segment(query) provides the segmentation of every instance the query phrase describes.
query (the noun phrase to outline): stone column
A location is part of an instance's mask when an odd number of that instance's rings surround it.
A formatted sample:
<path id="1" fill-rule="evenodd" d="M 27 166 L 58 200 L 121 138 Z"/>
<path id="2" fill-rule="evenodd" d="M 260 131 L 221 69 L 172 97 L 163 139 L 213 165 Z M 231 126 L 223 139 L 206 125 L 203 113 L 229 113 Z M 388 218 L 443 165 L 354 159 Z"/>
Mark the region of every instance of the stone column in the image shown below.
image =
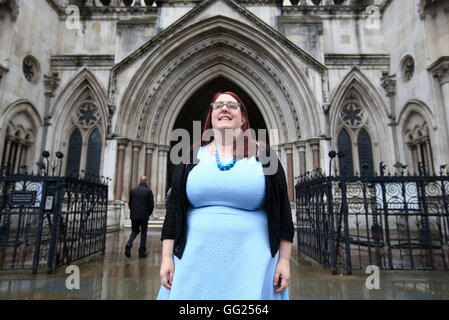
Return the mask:
<path id="1" fill-rule="evenodd" d="M 9 159 L 11 146 L 11 141 L 9 136 L 7 136 L 6 139 L 6 145 L 5 154 L 3 156 L 3 160 L 2 165 L 5 166 L 9 163 Z M 0 173 L 5 169 L 3 168 L 1 168 Z"/>
<path id="2" fill-rule="evenodd" d="M 305 151 L 306 147 L 306 142 L 304 141 L 298 141 L 294 143 L 296 144 L 294 145 L 298 148 L 299 154 L 299 165 L 300 175 L 304 174 L 306 171 L 306 155 Z"/>
<path id="3" fill-rule="evenodd" d="M 138 182 L 138 172 L 139 160 L 140 150 L 142 146 L 142 142 L 140 141 L 133 141 L 132 144 L 132 160 L 131 181 L 131 188 L 133 188 L 137 186 Z"/>
<path id="4" fill-rule="evenodd" d="M 157 187 L 156 202 L 159 204 L 165 204 L 165 198 L 166 194 L 165 193 L 166 183 L 167 165 L 168 153 L 170 149 L 170 146 L 166 145 L 159 145 L 158 148 L 158 174 Z"/>
<path id="5" fill-rule="evenodd" d="M 390 118 L 391 122 L 388 124 L 391 128 L 392 132 L 394 149 L 394 166 L 399 174 L 402 167 L 400 160 L 398 134 L 398 123 L 396 120 L 396 108 L 395 104 L 396 86 L 396 82 L 395 75 L 389 75 L 385 73 L 381 79 L 381 86 L 386 90 L 386 95 L 389 99 L 390 107 Z"/>
<path id="6" fill-rule="evenodd" d="M 128 139 L 117 139 L 118 149 L 118 157 L 116 173 L 116 188 L 115 199 L 117 200 L 121 200 L 122 198 L 123 182 L 123 175 L 124 167 L 125 155 L 126 147 L 128 143 Z"/>
<path id="7" fill-rule="evenodd" d="M 449 130 L 449 56 L 445 56 L 440 58 L 428 68 L 428 69 L 438 81 L 440 85 L 440 89 L 442 100 L 443 108 L 445 113 L 444 114 L 446 122 L 446 126 Z"/>
<path id="8" fill-rule="evenodd" d="M 430 138 L 427 138 L 425 142 L 425 147 L 427 159 L 426 158 L 428 165 L 427 172 L 432 175 L 435 174 L 435 169 L 433 165 L 433 160 L 430 142 Z"/>
<path id="9" fill-rule="evenodd" d="M 313 168 L 315 169 L 320 168 L 320 140 L 318 139 L 310 139 L 309 142 L 311 146 L 313 154 Z"/>
<path id="10" fill-rule="evenodd" d="M 156 145 L 153 143 L 147 143 L 146 146 L 146 151 L 145 170 L 145 174 L 149 180 L 151 186 L 152 168 L 152 154 L 154 149 Z M 152 190 L 152 185 L 151 188 Z"/>
<path id="11" fill-rule="evenodd" d="M 14 168 L 15 160 L 17 153 L 17 149 L 18 145 L 17 142 L 17 138 L 13 137 L 10 141 L 11 141 L 10 153 L 9 157 L 10 161 L 9 160 L 10 168 L 10 172 L 12 173 L 14 172 Z"/>
<path id="12" fill-rule="evenodd" d="M 20 161 L 23 144 L 22 141 L 18 140 L 17 145 L 16 155 L 13 172 L 16 173 L 21 173 L 19 172 L 20 166 Z"/>
<path id="13" fill-rule="evenodd" d="M 58 73 L 53 73 L 49 77 L 48 75 L 44 75 L 45 99 L 45 107 L 43 121 L 43 127 L 41 144 L 40 153 L 40 161 L 43 161 L 42 153 L 45 149 L 46 143 L 47 138 L 48 128 L 51 125 L 49 121 L 50 120 L 49 113 L 50 108 L 51 104 L 51 100 L 54 96 L 54 91 L 58 88 L 60 79 L 58 77 Z"/>
<path id="14" fill-rule="evenodd" d="M 294 201 L 294 187 L 293 168 L 293 164 L 292 153 L 293 143 L 286 143 L 282 145 L 285 149 L 287 156 L 287 173 L 286 171 L 287 179 L 288 195 L 290 202 Z"/>

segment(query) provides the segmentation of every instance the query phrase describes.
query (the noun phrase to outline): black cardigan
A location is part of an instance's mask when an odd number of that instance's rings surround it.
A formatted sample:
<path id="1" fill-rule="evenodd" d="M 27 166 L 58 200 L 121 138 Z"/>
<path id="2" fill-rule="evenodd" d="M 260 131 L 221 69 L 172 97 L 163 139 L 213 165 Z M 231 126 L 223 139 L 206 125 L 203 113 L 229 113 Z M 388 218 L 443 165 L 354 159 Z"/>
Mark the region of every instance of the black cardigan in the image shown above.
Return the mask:
<path id="1" fill-rule="evenodd" d="M 260 150 L 268 157 L 274 157 L 278 164 L 276 174 L 270 174 L 267 170 L 268 164 L 266 161 L 262 162 L 265 176 L 266 196 L 265 207 L 267 215 L 270 246 L 272 257 L 274 257 L 279 249 L 280 245 L 280 238 L 293 242 L 294 232 L 290 203 L 288 198 L 285 174 L 282 166 L 279 160 L 275 154 L 270 155 L 270 149 L 267 145 L 266 149 Z M 188 160 L 181 163 L 176 166 L 172 177 L 172 188 L 170 198 L 167 204 L 167 208 L 161 236 L 161 240 L 168 239 L 174 239 L 174 245 L 173 254 L 181 260 L 186 243 L 187 221 L 186 212 L 191 205 L 186 194 L 186 187 L 187 177 L 189 173 L 196 165 L 200 161 L 197 157 L 198 147 L 190 152 Z M 255 159 L 259 160 L 259 156 Z"/>

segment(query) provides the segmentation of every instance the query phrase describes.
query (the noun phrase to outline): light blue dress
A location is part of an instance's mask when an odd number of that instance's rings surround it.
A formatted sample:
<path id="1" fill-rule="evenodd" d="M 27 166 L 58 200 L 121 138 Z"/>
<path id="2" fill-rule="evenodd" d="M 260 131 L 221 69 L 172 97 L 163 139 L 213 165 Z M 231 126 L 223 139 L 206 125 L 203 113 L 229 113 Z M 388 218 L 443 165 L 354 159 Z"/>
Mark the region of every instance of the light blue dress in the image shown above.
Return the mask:
<path id="1" fill-rule="evenodd" d="M 267 214 L 264 208 L 265 194 L 265 179 L 261 163 L 254 158 L 238 160 L 233 168 L 228 171 L 219 171 L 215 159 L 203 145 L 199 150 L 197 155 L 200 161 L 189 173 L 186 189 L 187 197 L 192 205 L 187 212 L 187 227 L 186 244 L 182 259 L 174 258 L 175 269 L 171 291 L 161 286 L 157 299 L 192 300 L 275 300 L 289 300 L 288 288 L 278 295 L 273 284 L 274 273 L 279 257 L 279 250 L 274 258 L 271 256 L 267 223 Z M 223 164 L 229 163 L 232 159 L 221 159 Z"/>

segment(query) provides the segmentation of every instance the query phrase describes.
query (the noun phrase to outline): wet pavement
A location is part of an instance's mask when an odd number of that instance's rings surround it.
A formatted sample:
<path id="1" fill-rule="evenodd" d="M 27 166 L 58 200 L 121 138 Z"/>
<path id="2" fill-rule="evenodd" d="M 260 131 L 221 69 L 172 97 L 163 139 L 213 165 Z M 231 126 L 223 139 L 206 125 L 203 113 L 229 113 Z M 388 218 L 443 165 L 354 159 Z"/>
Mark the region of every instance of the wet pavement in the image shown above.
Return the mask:
<path id="1" fill-rule="evenodd" d="M 138 259 L 138 243 L 140 238 L 136 239 L 132 252 L 132 256 L 129 260 L 124 254 L 124 246 L 130 234 L 130 229 L 107 234 L 106 254 L 98 254 L 73 263 L 79 267 L 80 273 L 80 290 L 67 290 L 66 285 L 66 280 L 69 275 L 65 273 L 66 267 L 61 267 L 53 274 L 49 275 L 42 271 L 35 275 L 28 271 L 0 271 L 0 299 L 74 299 L 151 300 L 156 298 L 160 287 L 159 271 L 161 259 L 161 243 L 159 239 L 160 231 L 150 231 L 148 235 L 148 257 L 144 259 Z M 380 271 L 380 289 L 367 289 L 365 283 L 369 275 L 361 271 L 354 271 L 352 275 L 332 275 L 328 269 L 312 264 L 307 260 L 297 254 L 296 239 L 292 250 L 291 267 L 290 296 L 291 300 L 316 300 L 379 299 L 432 300 L 449 299 L 449 271 Z"/>

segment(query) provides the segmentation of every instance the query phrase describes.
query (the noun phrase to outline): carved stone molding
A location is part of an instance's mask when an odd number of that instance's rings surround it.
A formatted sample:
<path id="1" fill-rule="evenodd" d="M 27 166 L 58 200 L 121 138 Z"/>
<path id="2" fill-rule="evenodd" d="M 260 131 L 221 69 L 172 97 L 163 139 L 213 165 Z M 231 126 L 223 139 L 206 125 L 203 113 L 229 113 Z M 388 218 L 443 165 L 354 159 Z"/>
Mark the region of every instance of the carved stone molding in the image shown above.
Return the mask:
<path id="1" fill-rule="evenodd" d="M 183 0 L 164 0 L 161 4 L 162 7 L 179 7 L 194 6 L 200 3 L 202 1 L 200 0 L 191 0 L 187 1 Z"/>
<path id="2" fill-rule="evenodd" d="M 390 55 L 386 54 L 325 54 L 325 65 L 328 67 L 350 67 L 355 65 L 361 67 L 367 67 L 379 69 L 384 70 L 388 70 L 390 65 Z"/>
<path id="3" fill-rule="evenodd" d="M 135 61 L 146 54 L 155 47 L 167 42 L 189 22 L 197 15 L 216 0 L 206 0 L 190 11 L 174 24 L 172 24 L 133 53 L 116 65 L 114 67 L 111 74 L 110 89 L 114 91 L 114 81 L 118 74 L 125 69 Z M 264 32 L 271 36 L 282 45 L 287 51 L 296 56 L 310 67 L 321 74 L 325 72 L 328 69 L 317 60 L 300 48 L 294 44 L 284 36 L 261 20 L 255 15 L 234 1 L 228 0 L 223 0 L 229 5 L 259 27 Z"/>
<path id="4" fill-rule="evenodd" d="M 132 141 L 132 144 L 133 152 L 139 152 L 143 144 L 143 142 L 141 141 Z"/>
<path id="5" fill-rule="evenodd" d="M 22 69 L 24 77 L 30 82 L 34 84 L 35 84 L 40 80 L 41 70 L 39 61 L 33 56 L 29 55 L 23 59 L 22 64 Z"/>
<path id="6" fill-rule="evenodd" d="M 285 150 L 287 153 L 292 153 L 293 145 L 293 143 L 285 143 L 282 146 Z"/>
<path id="7" fill-rule="evenodd" d="M 93 67 L 105 67 L 110 68 L 114 66 L 114 55 L 83 55 L 55 55 L 51 57 L 51 68 L 70 68 L 74 67 L 78 68 L 82 66 Z"/>
<path id="8" fill-rule="evenodd" d="M 58 74 L 59 73 L 55 72 L 50 75 L 44 75 L 44 85 L 46 93 L 46 94 L 50 94 L 52 95 L 57 88 L 58 88 L 60 79 L 59 80 Z"/>
<path id="9" fill-rule="evenodd" d="M 366 11 L 367 5 L 361 5 L 353 4 L 351 5 L 306 5 L 286 6 L 282 6 L 282 15 L 314 15 L 322 17 L 330 17 L 338 15 L 342 15 L 352 17 L 363 15 Z M 383 5 L 378 9 L 382 12 Z"/>
<path id="10" fill-rule="evenodd" d="M 314 139 L 309 139 L 308 141 L 313 150 L 315 150 L 319 149 L 320 141 L 320 139 L 318 138 L 312 138 Z"/>
<path id="11" fill-rule="evenodd" d="M 272 79 L 274 79 L 283 92 L 290 106 L 298 132 L 300 128 L 299 117 L 294 107 L 293 102 L 287 89 L 276 71 L 270 68 L 267 64 L 262 62 L 258 53 L 247 47 L 242 43 L 232 42 L 228 40 L 215 39 L 200 43 L 184 54 L 176 59 L 169 68 L 168 72 L 164 72 L 158 79 L 155 79 L 155 83 L 151 88 L 148 95 L 145 100 L 150 101 L 159 88 L 163 86 L 169 76 L 173 76 L 173 70 L 177 68 L 185 62 L 193 59 L 196 54 L 211 46 L 220 45 L 231 48 L 234 50 L 241 50 L 244 55 L 256 61 L 257 65 L 263 66 Z M 229 62 L 244 71 L 264 87 L 264 89 L 272 99 L 272 105 L 277 110 L 281 119 L 282 129 L 285 138 L 287 138 L 286 125 L 286 121 L 280 106 L 276 100 L 274 93 L 255 72 L 239 59 L 235 57 L 226 55 L 217 51 L 217 52 L 202 60 L 189 69 L 180 73 L 176 73 L 176 80 L 174 84 L 175 88 L 179 87 L 186 77 L 203 65 L 210 63 L 211 60 L 220 59 Z M 153 119 L 158 120 L 163 111 L 163 107 L 159 107 Z M 151 130 L 151 134 L 152 140 L 156 138 L 157 127 L 153 126 Z M 149 110 L 148 108 L 140 117 L 145 117 Z M 138 123 L 145 122 L 140 119 Z M 143 130 L 144 126 L 139 129 Z M 142 134 L 140 132 L 138 136 Z"/>
<path id="12" fill-rule="evenodd" d="M 164 152 L 168 153 L 169 152 L 171 147 L 168 145 L 158 145 L 158 151 L 160 152 Z"/>
<path id="13" fill-rule="evenodd" d="M 149 154 L 151 154 L 156 147 L 157 145 L 154 143 L 146 143 L 145 145 L 146 149 L 146 153 Z"/>
<path id="14" fill-rule="evenodd" d="M 158 7 L 110 7 L 104 6 L 106 7 L 80 7 L 80 17 L 85 20 L 119 20 L 124 18 L 137 17 L 143 17 L 147 18 L 152 16 L 157 17 Z M 66 19 L 66 13 L 59 18 Z"/>
<path id="15" fill-rule="evenodd" d="M 441 85 L 442 85 L 449 82 L 449 56 L 444 56 L 442 57 L 441 57 L 427 68 L 429 72 L 431 72 L 434 77 L 438 79 Z"/>
<path id="16" fill-rule="evenodd" d="M 298 148 L 299 152 L 305 152 L 306 145 L 306 141 L 297 141 L 294 143 L 296 148 Z"/>
<path id="17" fill-rule="evenodd" d="M 117 137 L 119 138 L 116 138 L 117 143 L 120 149 L 121 148 L 126 148 L 126 147 L 130 141 L 129 139 L 121 137 Z"/>
<path id="18" fill-rule="evenodd" d="M 384 89 L 385 89 L 387 98 L 388 97 L 391 97 L 395 95 L 396 93 L 396 80 L 395 75 L 391 75 L 385 74 L 381 79 L 381 84 Z"/>

